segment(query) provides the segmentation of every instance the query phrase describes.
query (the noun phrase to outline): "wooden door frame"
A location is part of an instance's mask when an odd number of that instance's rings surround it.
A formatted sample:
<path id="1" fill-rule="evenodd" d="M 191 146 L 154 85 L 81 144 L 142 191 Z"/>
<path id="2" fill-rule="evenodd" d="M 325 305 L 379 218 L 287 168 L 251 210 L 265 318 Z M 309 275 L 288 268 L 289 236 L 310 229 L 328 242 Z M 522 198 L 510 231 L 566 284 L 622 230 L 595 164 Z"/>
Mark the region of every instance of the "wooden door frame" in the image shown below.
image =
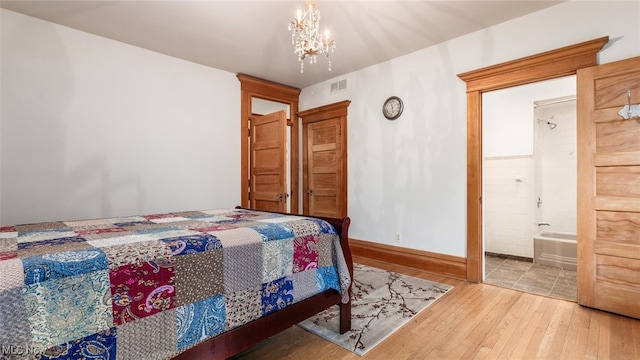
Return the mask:
<path id="1" fill-rule="evenodd" d="M 308 152 L 305 125 L 316 122 L 323 121 L 328 119 L 339 118 L 341 133 L 340 139 L 341 143 L 342 175 L 341 181 L 342 183 L 341 195 L 342 199 L 342 208 L 343 216 L 347 216 L 348 202 L 348 186 L 347 181 L 348 169 L 347 148 L 348 144 L 347 135 L 347 127 L 348 107 L 352 101 L 349 100 L 342 101 L 310 109 L 303 111 L 298 114 L 301 119 L 303 130 L 303 140 L 304 138 L 303 150 L 303 214 L 307 215 L 309 213 L 308 206 L 308 197 L 307 193 L 308 187 Z"/>
<path id="2" fill-rule="evenodd" d="M 250 176 L 249 171 L 249 119 L 253 116 L 252 107 L 252 98 L 258 98 L 286 104 L 289 104 L 289 114 L 291 126 L 290 148 L 289 146 L 291 177 L 290 182 L 291 196 L 291 200 L 290 212 L 295 214 L 299 213 L 298 209 L 299 199 L 298 193 L 299 189 L 299 121 L 298 116 L 299 96 L 301 89 L 280 84 L 243 74 L 236 74 L 241 84 L 241 177 L 240 181 L 241 201 L 241 207 L 249 208 L 249 200 L 248 193 Z"/>
<path id="3" fill-rule="evenodd" d="M 483 266 L 483 255 L 482 182 L 482 93 L 576 74 L 578 69 L 589 67 L 597 65 L 597 54 L 609 40 L 608 36 L 553 50 L 511 61 L 459 74 L 459 78 L 466 82 L 467 104 L 467 252 L 466 263 L 467 281 L 477 283 L 482 282 Z"/>

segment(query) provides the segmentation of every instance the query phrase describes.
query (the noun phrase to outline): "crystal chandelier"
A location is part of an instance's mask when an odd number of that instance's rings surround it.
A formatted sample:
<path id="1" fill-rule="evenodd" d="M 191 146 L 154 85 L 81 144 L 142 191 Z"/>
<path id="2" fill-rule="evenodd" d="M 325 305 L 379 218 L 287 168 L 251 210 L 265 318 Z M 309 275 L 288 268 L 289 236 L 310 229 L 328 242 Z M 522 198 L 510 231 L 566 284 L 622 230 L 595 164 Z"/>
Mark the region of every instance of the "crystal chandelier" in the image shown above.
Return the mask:
<path id="1" fill-rule="evenodd" d="M 325 55 L 328 59 L 328 68 L 331 72 L 331 65 L 330 52 L 333 52 L 335 45 L 334 40 L 329 38 L 329 32 L 325 31 L 323 35 L 319 30 L 320 11 L 315 8 L 315 2 L 312 0 L 305 0 L 305 4 L 308 9 L 303 13 L 299 8 L 294 19 L 289 25 L 289 30 L 292 31 L 292 43 L 294 46 L 294 52 L 297 56 L 301 66 L 300 69 L 302 74 L 304 69 L 304 62 L 305 58 L 309 58 L 309 63 L 317 63 L 317 55 Z"/>

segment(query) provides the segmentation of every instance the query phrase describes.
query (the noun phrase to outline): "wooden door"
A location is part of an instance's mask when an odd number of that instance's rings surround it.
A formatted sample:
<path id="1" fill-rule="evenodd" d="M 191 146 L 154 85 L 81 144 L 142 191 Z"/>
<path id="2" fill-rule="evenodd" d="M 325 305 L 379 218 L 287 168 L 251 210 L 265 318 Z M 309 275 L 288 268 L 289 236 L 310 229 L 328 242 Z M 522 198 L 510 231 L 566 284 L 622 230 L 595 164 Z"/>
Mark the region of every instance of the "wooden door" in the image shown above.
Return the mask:
<path id="1" fill-rule="evenodd" d="M 285 111 L 279 111 L 274 113 L 253 118 L 250 125 L 250 191 L 249 196 L 250 208 L 258 210 L 286 212 L 286 190 L 286 128 L 287 124 Z"/>
<path id="2" fill-rule="evenodd" d="M 305 126 L 306 156 L 307 161 L 306 196 L 308 207 L 307 214 L 311 215 L 337 218 L 345 216 L 345 211 L 342 207 L 343 202 L 342 193 L 343 185 L 342 181 L 343 177 L 342 169 L 343 153 L 341 138 L 342 134 L 339 117 L 309 124 Z"/>
<path id="3" fill-rule="evenodd" d="M 303 128 L 303 214 L 339 218 L 347 216 L 347 110 L 350 100 L 335 103 L 303 111 L 298 114 L 302 120 Z"/>
<path id="4" fill-rule="evenodd" d="M 577 71 L 578 138 L 578 300 L 580 304 L 640 319 L 640 118 L 624 120 L 617 112 L 630 101 L 634 104 L 640 103 L 640 56 L 627 60 L 583 69 Z M 631 100 L 627 97 L 631 89 Z"/>

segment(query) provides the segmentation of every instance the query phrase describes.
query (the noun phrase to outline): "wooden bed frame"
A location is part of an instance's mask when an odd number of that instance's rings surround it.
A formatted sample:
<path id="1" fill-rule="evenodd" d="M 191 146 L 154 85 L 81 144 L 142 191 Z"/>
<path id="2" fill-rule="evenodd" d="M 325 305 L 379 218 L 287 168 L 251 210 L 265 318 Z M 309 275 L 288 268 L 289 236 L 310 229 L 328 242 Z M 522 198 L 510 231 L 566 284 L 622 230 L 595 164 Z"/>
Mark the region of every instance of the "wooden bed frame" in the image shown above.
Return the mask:
<path id="1" fill-rule="evenodd" d="M 296 303 L 278 311 L 216 336 L 185 351 L 174 358 L 174 360 L 212 359 L 225 359 L 239 353 L 288 328 L 336 304 L 340 305 L 340 334 L 346 333 L 351 327 L 351 300 L 343 305 L 341 301 L 341 296 L 338 291 L 331 289 Z M 319 217 L 315 217 L 326 221 L 335 227 L 339 235 L 341 245 L 351 278 L 353 278 L 353 261 L 348 242 L 348 232 L 350 221 L 349 216 L 341 219 Z M 351 283 L 348 290 L 351 295 Z"/>

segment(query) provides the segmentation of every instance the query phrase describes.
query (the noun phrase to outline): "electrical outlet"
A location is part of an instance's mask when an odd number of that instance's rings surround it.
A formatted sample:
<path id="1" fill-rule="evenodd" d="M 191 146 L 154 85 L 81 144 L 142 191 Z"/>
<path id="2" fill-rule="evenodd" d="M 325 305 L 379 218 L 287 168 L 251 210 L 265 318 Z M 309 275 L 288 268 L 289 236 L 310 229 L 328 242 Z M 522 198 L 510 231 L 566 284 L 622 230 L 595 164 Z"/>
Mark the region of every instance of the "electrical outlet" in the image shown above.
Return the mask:
<path id="1" fill-rule="evenodd" d="M 398 243 L 402 242 L 401 241 L 401 237 L 400 233 L 396 233 L 395 237 L 395 241 Z"/>

